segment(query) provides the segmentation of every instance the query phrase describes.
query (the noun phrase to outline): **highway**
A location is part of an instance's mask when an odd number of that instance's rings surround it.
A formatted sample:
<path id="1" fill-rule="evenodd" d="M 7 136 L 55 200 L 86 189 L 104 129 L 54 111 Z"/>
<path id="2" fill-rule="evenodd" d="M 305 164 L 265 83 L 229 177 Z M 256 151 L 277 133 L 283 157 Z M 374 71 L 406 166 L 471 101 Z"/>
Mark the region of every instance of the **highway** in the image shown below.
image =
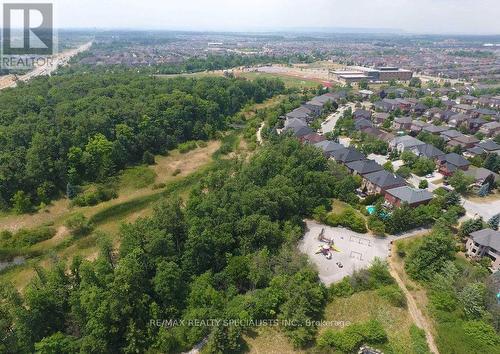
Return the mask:
<path id="1" fill-rule="evenodd" d="M 23 75 L 18 76 L 16 80 L 14 75 L 8 75 L 0 78 L 0 90 L 7 88 L 16 86 L 17 81 L 21 81 L 26 82 L 35 77 L 45 75 L 49 75 L 53 72 L 59 67 L 66 65 L 72 57 L 80 53 L 89 49 L 93 42 L 88 42 L 76 48 L 71 49 L 55 55 L 50 59 L 52 60 L 47 60 L 45 64 L 35 68 L 29 72 Z"/>

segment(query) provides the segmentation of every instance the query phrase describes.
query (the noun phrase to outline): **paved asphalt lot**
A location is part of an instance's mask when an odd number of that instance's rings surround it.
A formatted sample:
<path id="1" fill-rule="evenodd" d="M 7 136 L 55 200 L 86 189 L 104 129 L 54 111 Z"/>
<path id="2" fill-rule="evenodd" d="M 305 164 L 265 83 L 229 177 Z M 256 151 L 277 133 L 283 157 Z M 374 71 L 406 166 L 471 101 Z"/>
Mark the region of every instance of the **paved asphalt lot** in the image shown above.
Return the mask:
<path id="1" fill-rule="evenodd" d="M 369 234 L 359 234 L 347 229 L 339 227 L 331 227 L 323 225 L 311 220 L 306 221 L 307 228 L 306 232 L 299 244 L 299 249 L 304 253 L 308 255 L 310 259 L 318 268 L 320 279 L 327 285 L 339 281 L 344 277 L 352 274 L 355 270 L 369 267 L 374 258 L 386 259 L 389 253 L 390 242 L 391 238 L 377 238 Z M 333 257 L 329 260 L 322 254 L 315 254 L 320 245 L 326 244 L 318 240 L 318 236 L 322 228 L 325 229 L 324 236 L 329 239 L 333 238 L 335 246 L 340 252 L 333 252 Z M 343 269 L 337 266 L 337 261 L 343 264 Z"/>

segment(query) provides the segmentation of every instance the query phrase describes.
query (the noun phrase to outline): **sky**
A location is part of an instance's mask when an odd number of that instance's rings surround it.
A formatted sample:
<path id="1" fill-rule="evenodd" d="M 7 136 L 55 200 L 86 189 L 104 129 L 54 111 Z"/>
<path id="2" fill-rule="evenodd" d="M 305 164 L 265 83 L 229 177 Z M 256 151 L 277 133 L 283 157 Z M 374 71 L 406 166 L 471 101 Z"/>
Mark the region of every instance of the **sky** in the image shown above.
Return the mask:
<path id="1" fill-rule="evenodd" d="M 410 33 L 483 34 L 500 34 L 500 0 L 308 0 L 253 0 L 249 1 L 235 0 L 54 0 L 55 24 L 57 28 L 116 28 L 231 31 L 262 31 L 304 28 L 367 28 L 371 29 L 386 28 L 395 29 Z M 26 2 L 39 2 L 31 0 Z M 19 0 L 11 2 L 23 2 Z M 47 0 L 40 2 L 51 2 Z"/>

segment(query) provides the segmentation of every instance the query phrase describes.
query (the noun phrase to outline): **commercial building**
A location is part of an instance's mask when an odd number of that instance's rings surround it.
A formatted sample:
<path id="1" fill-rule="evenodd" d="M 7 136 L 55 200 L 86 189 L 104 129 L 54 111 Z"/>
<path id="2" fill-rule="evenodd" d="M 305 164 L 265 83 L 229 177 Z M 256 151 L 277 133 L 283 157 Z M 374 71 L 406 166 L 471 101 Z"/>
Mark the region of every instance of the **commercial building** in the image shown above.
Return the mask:
<path id="1" fill-rule="evenodd" d="M 349 67 L 345 70 L 333 71 L 333 78 L 344 83 L 357 83 L 362 81 L 375 82 L 387 82 L 392 80 L 401 81 L 409 81 L 413 75 L 412 71 L 395 67 L 378 67 L 372 68 L 357 66 L 353 67 Z"/>

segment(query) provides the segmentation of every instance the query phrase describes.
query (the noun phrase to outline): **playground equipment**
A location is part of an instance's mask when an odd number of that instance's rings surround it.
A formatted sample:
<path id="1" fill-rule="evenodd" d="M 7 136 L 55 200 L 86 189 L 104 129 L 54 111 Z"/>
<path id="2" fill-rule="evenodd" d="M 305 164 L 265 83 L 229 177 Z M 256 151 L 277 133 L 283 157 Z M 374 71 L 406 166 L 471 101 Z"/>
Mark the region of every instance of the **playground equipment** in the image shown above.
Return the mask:
<path id="1" fill-rule="evenodd" d="M 324 236 L 324 229 L 323 227 L 320 233 L 319 232 L 318 239 L 319 241 L 327 243 L 329 245 L 334 244 L 333 239 L 329 239 Z"/>
<path id="2" fill-rule="evenodd" d="M 316 254 L 322 254 L 328 259 L 332 259 L 332 251 L 341 252 L 335 247 L 333 239 L 329 239 L 325 237 L 324 232 L 324 228 L 322 228 L 322 229 L 318 236 L 318 240 L 327 244 L 320 245 L 322 244 L 320 244 L 317 251 L 316 250 Z"/>
<path id="3" fill-rule="evenodd" d="M 335 245 L 333 238 L 331 239 L 325 237 L 324 234 L 324 228 L 322 228 L 322 229 L 318 236 L 318 241 L 326 243 L 329 247 L 329 249 L 337 252 L 341 252 L 340 251 Z"/>

